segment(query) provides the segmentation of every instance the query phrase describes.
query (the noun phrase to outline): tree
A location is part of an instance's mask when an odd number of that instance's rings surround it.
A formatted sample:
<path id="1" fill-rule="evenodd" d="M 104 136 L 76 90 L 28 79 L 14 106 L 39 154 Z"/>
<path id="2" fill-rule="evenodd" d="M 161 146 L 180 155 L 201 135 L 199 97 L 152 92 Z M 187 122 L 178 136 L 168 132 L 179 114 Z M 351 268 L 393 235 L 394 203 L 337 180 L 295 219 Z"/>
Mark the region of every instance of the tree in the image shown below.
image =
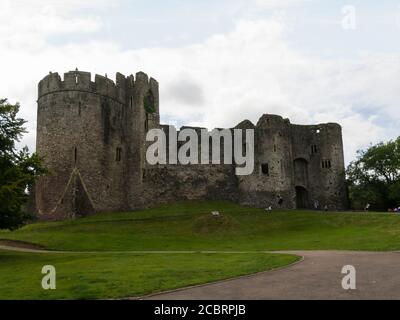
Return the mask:
<path id="1" fill-rule="evenodd" d="M 0 99 L 0 229 L 8 229 L 12 230 L 22 226 L 32 216 L 23 211 L 23 207 L 27 201 L 29 196 L 28 191 L 33 185 L 37 177 L 45 172 L 45 171 L 37 154 L 30 155 L 27 146 L 18 151 L 15 145 L 26 131 L 24 127 L 25 120 L 17 117 L 20 106 L 17 102 L 15 105 L 8 103 L 7 99 Z"/>
<path id="2" fill-rule="evenodd" d="M 370 203 L 374 209 L 383 210 L 400 206 L 400 137 L 395 140 L 384 143 L 380 143 L 371 147 L 365 151 L 359 151 L 357 159 L 350 164 L 347 171 L 350 199 L 354 208 L 364 207 L 366 203 Z"/>

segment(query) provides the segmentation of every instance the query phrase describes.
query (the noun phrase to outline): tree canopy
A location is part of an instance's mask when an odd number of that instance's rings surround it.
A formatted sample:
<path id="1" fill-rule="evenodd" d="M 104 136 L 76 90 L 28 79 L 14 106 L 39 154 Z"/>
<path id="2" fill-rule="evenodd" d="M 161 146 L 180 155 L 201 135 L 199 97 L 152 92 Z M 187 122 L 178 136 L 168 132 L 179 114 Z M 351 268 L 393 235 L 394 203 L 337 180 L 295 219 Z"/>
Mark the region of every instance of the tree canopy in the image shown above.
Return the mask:
<path id="1" fill-rule="evenodd" d="M 37 177 L 45 171 L 37 154 L 30 154 L 27 147 L 17 151 L 16 142 L 19 142 L 22 136 L 26 131 L 24 125 L 27 121 L 17 116 L 21 105 L 8 103 L 7 99 L 0 99 L 0 229 L 15 229 L 21 226 L 32 216 L 23 209 L 29 197 L 28 191 L 33 185 Z"/>
<path id="2" fill-rule="evenodd" d="M 394 140 L 384 143 L 380 143 L 369 148 L 363 151 L 359 151 L 357 159 L 350 164 L 347 170 L 347 174 L 348 178 L 350 199 L 353 207 L 357 209 L 361 208 L 369 203 L 373 209 L 380 210 L 385 210 L 400 206 L 400 137 Z"/>

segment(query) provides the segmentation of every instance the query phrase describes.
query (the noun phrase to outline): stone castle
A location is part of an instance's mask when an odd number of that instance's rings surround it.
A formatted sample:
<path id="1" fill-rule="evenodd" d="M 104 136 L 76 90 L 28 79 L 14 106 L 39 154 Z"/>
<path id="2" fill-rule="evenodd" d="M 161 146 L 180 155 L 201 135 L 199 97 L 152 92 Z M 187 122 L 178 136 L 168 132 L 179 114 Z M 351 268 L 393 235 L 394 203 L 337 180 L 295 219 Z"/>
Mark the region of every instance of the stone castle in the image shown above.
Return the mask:
<path id="1" fill-rule="evenodd" d="M 167 132 L 169 127 L 160 123 L 158 82 L 142 72 L 126 77 L 118 72 L 116 82 L 97 74 L 93 83 L 90 73 L 75 70 L 64 74 L 64 80 L 56 73 L 51 73 L 38 84 L 37 151 L 50 173 L 38 180 L 34 192 L 36 209 L 41 219 L 61 219 L 82 216 L 95 212 L 109 212 L 133 210 L 181 200 L 226 200 L 250 206 L 264 208 L 313 208 L 315 204 L 334 210 L 346 209 L 347 197 L 345 182 L 345 170 L 341 126 L 333 123 L 314 125 L 294 125 L 287 119 L 274 115 L 263 115 L 256 125 L 246 119 L 235 128 L 255 130 L 255 170 L 250 176 L 235 176 L 235 165 L 162 165 L 150 166 L 146 161 L 146 132 L 153 128 L 160 128 Z"/>

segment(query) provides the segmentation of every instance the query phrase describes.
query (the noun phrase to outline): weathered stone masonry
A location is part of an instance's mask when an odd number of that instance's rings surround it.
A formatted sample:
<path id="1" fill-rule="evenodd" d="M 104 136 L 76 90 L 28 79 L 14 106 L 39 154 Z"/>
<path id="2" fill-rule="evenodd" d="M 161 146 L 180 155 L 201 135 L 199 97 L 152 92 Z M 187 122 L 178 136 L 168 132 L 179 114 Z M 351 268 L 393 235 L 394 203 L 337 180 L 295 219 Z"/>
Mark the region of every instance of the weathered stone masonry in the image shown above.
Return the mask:
<path id="1" fill-rule="evenodd" d="M 179 165 L 149 166 L 145 160 L 146 145 L 145 136 L 148 129 L 161 128 L 167 133 L 168 126 L 160 125 L 159 108 L 159 93 L 157 81 L 140 72 L 127 78 L 118 72 L 116 82 L 96 74 L 94 83 L 90 73 L 78 71 L 65 72 L 63 81 L 57 73 L 51 73 L 39 82 L 37 133 L 37 150 L 51 173 L 40 179 L 36 186 L 36 208 L 41 219 L 63 219 L 103 211 L 121 211 L 132 210 L 185 199 L 215 199 L 228 200 L 255 207 L 280 207 L 277 200 L 282 199 L 281 208 L 311 208 L 317 200 L 322 208 L 326 205 L 331 209 L 345 209 L 347 202 L 345 184 L 342 134 L 340 125 L 331 123 L 312 126 L 291 125 L 288 120 L 276 115 L 263 115 L 256 126 L 246 119 L 236 127 L 243 129 L 255 129 L 255 170 L 251 176 L 235 176 L 234 165 Z"/>

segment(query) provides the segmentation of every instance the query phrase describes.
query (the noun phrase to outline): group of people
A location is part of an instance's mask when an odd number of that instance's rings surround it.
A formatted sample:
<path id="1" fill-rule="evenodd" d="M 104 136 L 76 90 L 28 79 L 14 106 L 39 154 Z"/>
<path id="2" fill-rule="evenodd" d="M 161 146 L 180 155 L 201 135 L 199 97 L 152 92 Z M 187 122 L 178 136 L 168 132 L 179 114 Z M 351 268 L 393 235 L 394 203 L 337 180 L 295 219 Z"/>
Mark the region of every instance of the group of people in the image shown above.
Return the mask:
<path id="1" fill-rule="evenodd" d="M 328 205 L 323 205 L 325 206 L 321 207 L 319 202 L 320 201 L 316 200 L 314 202 L 314 209 L 320 211 L 318 210 L 329 211 L 329 209 Z M 279 195 L 278 194 L 277 200 L 278 208 L 282 208 L 283 207 L 284 199 Z M 271 211 L 273 210 L 272 206 L 270 206 L 264 209 L 267 211 Z"/>
<path id="2" fill-rule="evenodd" d="M 313 204 L 315 210 L 318 210 L 329 211 L 329 209 L 328 205 L 324 205 L 322 208 L 318 200 L 315 200 Z M 283 207 L 283 202 L 284 202 L 283 198 L 279 195 L 278 194 L 277 201 L 278 207 L 281 208 Z M 388 212 L 400 213 L 400 207 L 398 207 L 391 209 L 393 208 L 388 209 Z M 371 203 L 367 203 L 364 208 L 365 213 L 366 212 L 369 212 L 371 207 Z M 273 211 L 272 206 L 270 206 L 265 209 L 267 211 Z"/>
<path id="3" fill-rule="evenodd" d="M 400 207 L 395 207 L 397 208 L 390 208 L 389 207 L 388 212 L 399 213 L 400 213 Z M 365 208 L 365 211 L 369 211 L 369 210 L 371 206 L 369 203 L 368 203 Z"/>
<path id="4" fill-rule="evenodd" d="M 284 200 L 281 195 L 278 195 L 277 200 L 278 207 L 281 209 L 283 206 Z M 270 206 L 265 209 L 267 211 L 271 211 L 273 210 L 272 206 Z"/>
<path id="5" fill-rule="evenodd" d="M 314 203 L 314 210 L 318 210 L 317 211 L 321 210 L 321 208 L 320 204 L 318 200 L 315 200 Z M 324 205 L 323 208 L 324 211 L 329 211 L 329 209 L 328 205 Z"/>

